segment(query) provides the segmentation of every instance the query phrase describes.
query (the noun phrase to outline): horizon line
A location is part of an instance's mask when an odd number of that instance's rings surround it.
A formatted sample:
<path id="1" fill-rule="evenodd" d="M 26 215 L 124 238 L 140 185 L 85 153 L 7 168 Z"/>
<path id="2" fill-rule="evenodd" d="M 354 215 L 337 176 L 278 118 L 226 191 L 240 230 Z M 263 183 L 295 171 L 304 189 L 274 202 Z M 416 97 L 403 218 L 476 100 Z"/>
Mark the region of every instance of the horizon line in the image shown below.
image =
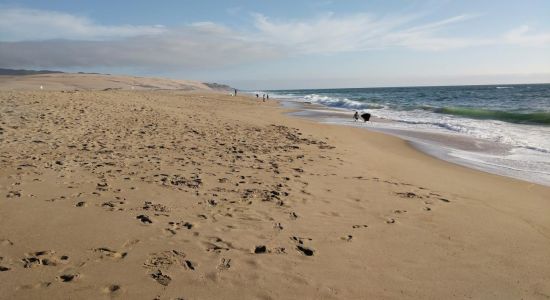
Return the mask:
<path id="1" fill-rule="evenodd" d="M 428 84 L 426 85 L 407 85 L 383 86 L 361 87 L 346 87 L 324 88 L 301 88 L 295 89 L 297 88 L 289 89 L 267 89 L 264 91 L 286 91 L 309 90 L 323 90 L 346 89 L 371 89 L 394 88 L 406 88 L 429 87 L 456 87 L 479 86 L 508 86 L 531 85 L 545 85 L 550 84 L 550 82 L 535 82 L 533 83 L 508 83 L 476 84 L 455 84 L 433 85 Z M 253 91 L 251 90 L 243 89 L 243 91 Z"/>

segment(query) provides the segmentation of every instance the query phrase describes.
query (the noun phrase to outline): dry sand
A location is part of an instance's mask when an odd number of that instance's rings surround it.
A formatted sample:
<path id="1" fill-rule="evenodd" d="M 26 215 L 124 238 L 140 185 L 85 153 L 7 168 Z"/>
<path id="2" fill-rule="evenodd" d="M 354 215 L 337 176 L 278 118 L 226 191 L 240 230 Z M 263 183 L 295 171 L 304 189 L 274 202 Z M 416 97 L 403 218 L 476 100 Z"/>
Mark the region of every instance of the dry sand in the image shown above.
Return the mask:
<path id="1" fill-rule="evenodd" d="M 50 73 L 52 74 L 28 75 L 24 76 L 0 75 L 0 90 L 40 90 L 40 86 L 44 90 L 55 91 L 66 90 L 149 90 L 153 89 L 182 90 L 190 91 L 197 90 L 209 90 L 208 86 L 201 82 L 189 80 L 179 80 L 160 78 L 155 78 L 128 76 L 122 76 L 102 74 L 85 74 L 63 73 Z"/>
<path id="2" fill-rule="evenodd" d="M 431 158 L 415 150 L 400 139 L 359 129 L 319 124 L 285 116 L 276 103 L 210 93 L 201 94 L 172 91 L 4 91 L 0 93 L 0 293 L 1 299 L 485 299 L 550 299 L 550 188 L 475 171 Z"/>

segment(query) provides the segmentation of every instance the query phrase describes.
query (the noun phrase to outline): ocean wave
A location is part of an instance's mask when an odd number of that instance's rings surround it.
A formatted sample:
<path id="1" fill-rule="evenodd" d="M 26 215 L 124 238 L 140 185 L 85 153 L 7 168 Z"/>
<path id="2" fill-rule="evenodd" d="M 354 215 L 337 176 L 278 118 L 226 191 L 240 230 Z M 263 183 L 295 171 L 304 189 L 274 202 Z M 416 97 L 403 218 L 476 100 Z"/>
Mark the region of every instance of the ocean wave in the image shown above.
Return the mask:
<path id="1" fill-rule="evenodd" d="M 331 107 L 340 108 L 345 108 L 355 110 L 374 109 L 378 109 L 385 108 L 385 106 L 377 104 L 359 101 L 352 100 L 345 98 L 340 98 L 324 96 L 319 95 L 315 94 L 310 94 L 303 97 L 304 101 L 308 102 L 315 103 Z"/>
<path id="2" fill-rule="evenodd" d="M 369 96 L 359 95 L 329 95 L 315 92 L 311 93 L 292 93 L 285 93 L 286 99 L 290 98 L 294 101 L 314 103 L 338 109 L 363 111 L 368 110 L 374 117 L 389 120 L 396 123 L 383 123 L 387 126 L 392 126 L 396 128 L 406 128 L 431 131 L 431 130 L 464 135 L 508 145 L 547 155 L 550 151 L 550 143 L 548 139 L 550 132 L 550 111 L 543 110 L 532 112 L 505 111 L 496 109 L 486 109 L 463 106 L 442 106 L 423 99 L 416 101 L 407 101 L 387 97 L 383 98 L 378 95 Z M 274 95 L 274 99 L 279 97 Z"/>
<path id="3" fill-rule="evenodd" d="M 432 112 L 476 119 L 487 119 L 503 121 L 511 123 L 527 124 L 550 125 L 550 112 L 541 112 L 523 113 L 494 110 L 481 109 L 477 108 L 455 107 L 434 108 Z"/>
<path id="4" fill-rule="evenodd" d="M 464 107 L 438 107 L 427 105 L 418 105 L 420 106 L 411 105 L 393 109 L 408 111 L 416 110 L 427 111 L 440 114 L 444 114 L 474 119 L 485 119 L 502 121 L 511 123 L 543 125 L 550 125 L 550 112 L 539 112 L 523 113 L 506 111 Z M 310 94 L 302 97 L 303 101 L 320 104 L 331 107 L 355 110 L 380 109 L 388 108 L 388 105 L 383 105 L 365 101 L 357 101 L 346 98 L 341 98 L 326 96 L 315 94 Z"/>

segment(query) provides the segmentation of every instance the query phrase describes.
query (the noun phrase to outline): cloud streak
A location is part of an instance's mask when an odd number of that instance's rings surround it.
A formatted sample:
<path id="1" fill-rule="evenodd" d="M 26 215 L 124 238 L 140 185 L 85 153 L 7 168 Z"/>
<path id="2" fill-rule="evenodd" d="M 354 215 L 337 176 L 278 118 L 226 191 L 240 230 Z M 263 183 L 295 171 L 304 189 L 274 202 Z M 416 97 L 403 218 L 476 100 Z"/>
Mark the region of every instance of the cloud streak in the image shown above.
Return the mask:
<path id="1" fill-rule="evenodd" d="M 445 32 L 452 26 L 457 26 L 477 16 L 473 15 L 460 15 L 431 22 L 423 22 L 418 15 L 378 16 L 360 13 L 340 17 L 330 13 L 307 20 L 273 20 L 261 14 L 252 14 L 251 19 L 251 29 L 237 30 L 220 24 L 209 22 L 194 23 L 175 28 L 169 28 L 158 25 L 122 25 L 112 26 L 99 24 L 85 17 L 50 11 L 8 8 L 0 10 L 0 67 L 64 68 L 75 67 L 128 67 L 149 70 L 177 70 L 181 68 L 212 68 L 257 61 L 278 59 L 290 56 L 368 51 L 374 49 L 401 48 L 422 51 L 441 51 L 451 49 L 492 45 L 518 45 L 528 47 L 550 47 L 550 33 L 537 33 L 526 26 L 521 26 L 495 37 L 477 38 L 446 36 Z"/>
<path id="2" fill-rule="evenodd" d="M 463 22 L 475 16 L 469 15 L 462 15 L 410 27 L 410 23 L 415 20 L 417 16 L 400 16 L 377 18 L 367 14 L 359 14 L 338 18 L 331 14 L 326 15 L 310 21 L 273 21 L 260 14 L 254 14 L 255 26 L 259 30 L 258 39 L 266 41 L 270 41 L 304 53 L 331 53 L 361 51 L 394 47 L 401 47 L 422 50 L 440 50 L 486 44 L 487 41 L 462 38 L 442 37 L 436 35 L 437 31 L 444 29 L 451 24 Z"/>
<path id="3" fill-rule="evenodd" d="M 88 18 L 54 11 L 50 11 L 16 8 L 2 8 L 0 11 L 0 40 L 6 41 L 42 40 L 55 39 L 98 40 L 144 35 L 151 35 L 160 34 L 167 31 L 163 25 L 143 26 L 126 25 L 118 26 L 110 26 L 97 24 Z"/>

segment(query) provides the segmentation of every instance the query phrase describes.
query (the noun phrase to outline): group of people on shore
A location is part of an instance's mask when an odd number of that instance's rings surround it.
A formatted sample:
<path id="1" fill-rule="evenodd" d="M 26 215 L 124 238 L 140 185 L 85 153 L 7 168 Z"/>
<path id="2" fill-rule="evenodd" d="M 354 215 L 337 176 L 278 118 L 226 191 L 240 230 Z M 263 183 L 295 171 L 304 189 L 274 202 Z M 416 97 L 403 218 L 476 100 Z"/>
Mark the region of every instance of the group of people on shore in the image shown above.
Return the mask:
<path id="1" fill-rule="evenodd" d="M 264 103 L 267 100 L 269 100 L 269 94 L 265 93 L 263 94 L 262 95 L 262 99 Z M 234 89 L 234 93 L 232 94 L 233 96 L 237 96 L 238 90 L 236 89 Z M 257 99 L 259 99 L 259 95 L 257 92 L 255 95 Z"/>
<path id="2" fill-rule="evenodd" d="M 264 102 L 267 100 L 269 100 L 269 94 L 262 94 L 263 103 Z M 257 99 L 258 97 L 259 99 L 259 95 L 258 93 L 255 94 Z"/>
<path id="3" fill-rule="evenodd" d="M 355 111 L 354 116 L 353 116 L 356 123 L 358 121 L 360 117 L 362 118 L 364 122 L 366 122 L 370 120 L 371 114 L 369 113 L 365 113 L 359 114 L 359 112 L 357 111 Z M 262 99 L 264 103 L 267 100 L 269 100 L 269 94 L 265 93 L 263 94 L 262 95 Z M 237 89 L 234 89 L 234 96 L 237 96 Z M 259 93 L 256 93 L 255 95 L 258 100 L 259 98 Z"/>

